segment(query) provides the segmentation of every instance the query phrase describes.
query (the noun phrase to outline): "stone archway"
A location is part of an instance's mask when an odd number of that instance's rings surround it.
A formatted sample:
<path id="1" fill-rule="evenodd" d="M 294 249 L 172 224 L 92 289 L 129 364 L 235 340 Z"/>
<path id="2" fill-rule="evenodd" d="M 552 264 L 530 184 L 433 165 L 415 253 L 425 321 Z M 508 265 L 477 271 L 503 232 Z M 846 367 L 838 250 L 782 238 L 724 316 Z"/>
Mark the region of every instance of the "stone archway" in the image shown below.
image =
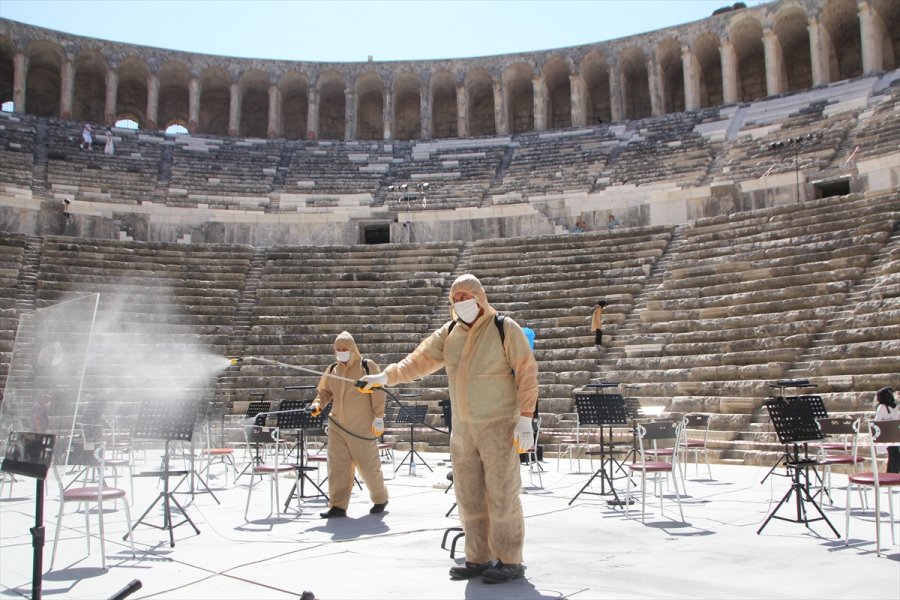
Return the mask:
<path id="1" fill-rule="evenodd" d="M 458 136 L 458 113 L 455 78 L 451 72 L 441 70 L 435 73 L 431 78 L 432 138 L 452 138 Z"/>
<path id="2" fill-rule="evenodd" d="M 147 117 L 146 113 L 148 93 L 148 88 L 147 84 L 149 73 L 146 63 L 142 59 L 132 56 L 123 60 L 118 67 L 118 87 L 116 95 L 115 118 L 116 122 L 123 119 L 132 119 L 142 128 L 146 127 Z"/>
<path id="3" fill-rule="evenodd" d="M 524 63 L 516 63 L 505 70 L 502 77 L 508 127 L 508 131 L 512 134 L 534 131 L 534 98 L 533 71 L 531 67 Z"/>
<path id="4" fill-rule="evenodd" d="M 281 115 L 280 121 L 281 127 L 279 135 L 288 140 L 298 140 L 305 139 L 309 128 L 307 123 L 309 110 L 309 83 L 305 75 L 295 72 L 288 72 L 282 78 L 280 83 L 281 99 L 280 111 Z"/>
<path id="5" fill-rule="evenodd" d="M 27 51 L 28 65 L 26 78 L 25 113 L 43 117 L 55 117 L 60 116 L 61 100 L 61 74 L 64 57 L 62 50 L 55 44 L 41 41 L 30 44 Z"/>
<path id="6" fill-rule="evenodd" d="M 777 15 L 772 28 L 780 47 L 781 62 L 782 66 L 780 76 L 780 92 L 792 92 L 812 87 L 812 68 L 808 27 L 808 18 L 805 12 L 798 7 L 791 7 Z"/>
<path id="7" fill-rule="evenodd" d="M 421 124 L 421 83 L 418 75 L 410 72 L 400 73 L 394 80 L 393 85 L 394 139 L 405 140 L 419 139 L 422 133 Z"/>
<path id="8" fill-rule="evenodd" d="M 242 137 L 259 138 L 265 139 L 268 133 L 269 95 L 270 80 L 264 72 L 257 70 L 249 70 L 242 74 L 239 81 L 240 97 L 240 105 L 238 135 Z"/>
<path id="9" fill-rule="evenodd" d="M 158 76 L 159 82 L 159 94 L 157 124 L 160 130 L 164 130 L 172 124 L 183 124 L 188 123 L 189 115 L 189 94 L 190 74 L 188 68 L 184 63 L 172 61 L 164 64 L 159 70 Z M 203 129 L 203 117 L 202 112 L 199 126 L 200 132 L 223 135 L 227 134 L 227 129 L 211 131 Z"/>
<path id="10" fill-rule="evenodd" d="M 467 124 L 470 136 L 475 137 L 493 135 L 497 134 L 493 85 L 493 78 L 487 71 L 480 69 L 474 69 L 467 72 L 465 83 L 467 99 Z"/>
<path id="11" fill-rule="evenodd" d="M 721 59 L 719 38 L 712 31 L 698 36 L 692 44 L 691 51 L 697 61 L 698 71 L 699 107 L 703 108 L 722 105 L 724 101 Z"/>
<path id="12" fill-rule="evenodd" d="M 580 71 L 586 88 L 586 120 L 589 125 L 602 122 L 607 123 L 612 122 L 612 111 L 610 95 L 610 69 L 607 57 L 603 56 L 598 52 L 589 52 L 581 62 Z"/>
<path id="13" fill-rule="evenodd" d="M 563 57 L 553 57 L 546 62 L 542 70 L 543 83 L 546 90 L 545 122 L 547 130 L 572 127 L 572 96 L 569 64 Z"/>
<path id="14" fill-rule="evenodd" d="M 821 17 L 822 32 L 828 73 L 827 82 L 832 82 L 856 77 L 862 75 L 862 52 L 859 17 L 857 3 L 852 0 L 830 0 L 824 5 Z"/>
<path id="15" fill-rule="evenodd" d="M 662 100 L 662 113 L 684 112 L 685 106 L 684 72 L 681 54 L 681 45 L 679 41 L 673 38 L 667 38 L 659 44 L 656 51 L 659 68 L 660 86 L 660 93 Z"/>
<path id="16" fill-rule="evenodd" d="M 106 93 L 106 76 L 108 69 L 108 65 L 105 59 L 96 52 L 80 53 L 74 62 L 74 74 L 72 104 L 72 119 L 76 121 L 95 123 L 104 123 L 104 113 Z"/>
<path id="17" fill-rule="evenodd" d="M 735 76 L 737 80 L 738 100 L 742 102 L 749 102 L 767 96 L 766 68 L 762 26 L 756 19 L 748 18 L 739 22 L 731 31 L 729 36 L 733 44 L 737 66 Z"/>
<path id="18" fill-rule="evenodd" d="M 624 110 L 623 118 L 627 120 L 633 120 L 645 118 L 652 115 L 652 104 L 650 95 L 647 65 L 647 58 L 643 50 L 635 46 L 631 46 L 622 51 L 619 57 L 620 71 L 623 83 L 622 87 L 623 105 Z"/>
<path id="19" fill-rule="evenodd" d="M 319 116 L 318 133 L 319 139 L 330 140 L 343 140 L 346 132 L 346 83 L 343 77 L 338 73 L 330 71 L 320 78 L 318 90 L 319 103 L 318 118 Z"/>
<path id="20" fill-rule="evenodd" d="M 373 72 L 368 72 L 360 75 L 356 83 L 356 101 L 357 105 L 356 116 L 357 121 L 356 134 L 356 139 L 363 140 L 384 140 L 385 125 L 384 120 L 384 105 L 385 85 L 380 76 Z"/>

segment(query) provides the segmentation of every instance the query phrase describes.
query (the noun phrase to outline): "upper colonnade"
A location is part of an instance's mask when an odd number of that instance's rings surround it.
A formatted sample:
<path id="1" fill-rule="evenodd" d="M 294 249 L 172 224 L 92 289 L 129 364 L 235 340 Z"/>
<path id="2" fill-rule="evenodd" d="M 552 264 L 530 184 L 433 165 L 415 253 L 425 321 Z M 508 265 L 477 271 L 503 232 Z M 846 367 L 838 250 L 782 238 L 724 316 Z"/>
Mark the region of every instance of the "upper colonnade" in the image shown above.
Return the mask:
<path id="1" fill-rule="evenodd" d="M 614 40 L 561 49 L 476 58 L 416 61 L 337 63 L 244 59 L 180 52 L 80 37 L 0 19 L 0 102 L 12 102 L 15 112 L 112 125 L 122 119 L 134 119 L 141 129 L 158 130 L 181 124 L 191 133 L 260 138 L 357 140 L 446 138 L 512 134 L 635 119 L 758 99 L 900 67 L 900 3 L 895 0 L 781 0 L 751 8 L 737 9 L 696 22 Z"/>

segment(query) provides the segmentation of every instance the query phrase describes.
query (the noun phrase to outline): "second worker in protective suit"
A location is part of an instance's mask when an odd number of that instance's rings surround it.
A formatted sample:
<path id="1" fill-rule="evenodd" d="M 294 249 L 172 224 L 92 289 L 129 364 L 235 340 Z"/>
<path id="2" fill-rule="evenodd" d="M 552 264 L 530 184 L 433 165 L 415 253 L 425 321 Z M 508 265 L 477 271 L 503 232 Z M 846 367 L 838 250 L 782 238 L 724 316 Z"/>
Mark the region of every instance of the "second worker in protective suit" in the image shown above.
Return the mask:
<path id="1" fill-rule="evenodd" d="M 450 568 L 450 577 L 459 580 L 480 576 L 487 583 L 500 583 L 523 577 L 524 518 L 520 498 L 521 487 L 519 454 L 534 444 L 532 421 L 538 394 L 537 365 L 528 341 L 520 326 L 508 317 L 498 321 L 481 284 L 475 276 L 468 274 L 455 279 L 450 291 L 451 315 L 453 319 L 434 332 L 400 362 L 386 366 L 383 373 L 362 377 L 369 387 L 410 382 L 446 367 L 452 413 L 450 448 L 456 497 L 465 537 L 465 563 Z"/>
<path id="2" fill-rule="evenodd" d="M 345 330 L 336 337 L 334 346 L 337 362 L 330 366 L 317 385 L 317 396 L 311 405 L 312 414 L 316 416 L 331 402 L 332 408 L 329 416 L 328 437 L 328 459 L 327 463 L 330 501 L 329 511 L 319 514 L 323 518 L 345 517 L 357 469 L 366 485 L 373 505 L 369 512 L 375 514 L 383 512 L 388 502 L 388 492 L 384 482 L 376 439 L 384 432 L 385 393 L 379 390 L 369 393 L 364 393 L 355 387 L 354 383 L 367 373 L 379 373 L 379 366 L 372 361 L 362 357 L 352 336 Z M 346 381 L 328 375 L 334 375 L 350 380 Z"/>

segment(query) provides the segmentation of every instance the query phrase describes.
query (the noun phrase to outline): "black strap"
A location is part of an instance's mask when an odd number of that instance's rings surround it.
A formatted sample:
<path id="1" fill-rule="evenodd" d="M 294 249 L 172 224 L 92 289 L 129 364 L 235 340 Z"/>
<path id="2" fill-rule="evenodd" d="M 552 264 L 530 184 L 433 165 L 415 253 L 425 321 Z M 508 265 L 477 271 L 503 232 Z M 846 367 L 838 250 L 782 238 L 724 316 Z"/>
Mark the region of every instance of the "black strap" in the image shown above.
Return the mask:
<path id="1" fill-rule="evenodd" d="M 362 366 L 366 374 L 370 374 L 367 358 L 363 357 L 361 361 Z M 327 370 L 328 373 L 333 373 L 339 363 L 335 362 L 330 365 Z"/>
<path id="2" fill-rule="evenodd" d="M 504 321 L 506 318 L 504 314 L 496 313 L 494 318 L 495 326 L 497 327 L 501 340 L 501 344 L 505 344 L 505 326 Z M 458 321 L 453 320 L 455 321 L 451 321 L 448 327 L 448 335 L 452 330 Z"/>

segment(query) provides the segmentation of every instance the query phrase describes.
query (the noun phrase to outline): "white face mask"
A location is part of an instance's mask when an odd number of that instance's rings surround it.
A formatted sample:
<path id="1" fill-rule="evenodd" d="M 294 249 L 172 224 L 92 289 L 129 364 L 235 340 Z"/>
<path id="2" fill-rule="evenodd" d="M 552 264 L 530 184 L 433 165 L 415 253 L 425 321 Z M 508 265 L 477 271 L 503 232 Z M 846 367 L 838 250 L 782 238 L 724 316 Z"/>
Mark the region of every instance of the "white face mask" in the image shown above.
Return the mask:
<path id="1" fill-rule="evenodd" d="M 343 352 L 336 352 L 336 357 L 339 362 L 346 363 L 350 360 L 351 354 L 348 350 Z"/>
<path id="2" fill-rule="evenodd" d="M 477 317 L 479 312 L 479 307 L 475 298 L 454 303 L 453 308 L 458 317 L 467 324 L 472 324 Z"/>

